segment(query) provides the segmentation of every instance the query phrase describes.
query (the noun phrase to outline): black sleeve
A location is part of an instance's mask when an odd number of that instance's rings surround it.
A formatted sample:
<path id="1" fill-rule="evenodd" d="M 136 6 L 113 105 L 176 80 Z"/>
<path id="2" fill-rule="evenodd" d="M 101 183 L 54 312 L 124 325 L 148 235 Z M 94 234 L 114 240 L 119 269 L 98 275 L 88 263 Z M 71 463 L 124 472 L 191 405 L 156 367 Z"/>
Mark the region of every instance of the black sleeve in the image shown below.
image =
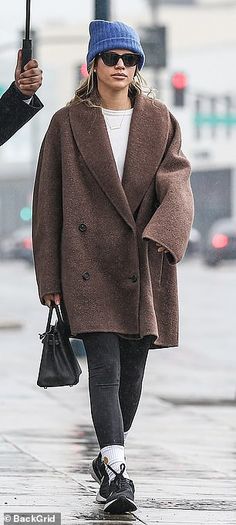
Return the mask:
<path id="1" fill-rule="evenodd" d="M 36 95 L 33 96 L 29 105 L 23 100 L 29 98 L 24 95 L 15 87 L 15 83 L 13 82 L 7 91 L 3 95 L 0 100 L 0 145 L 2 145 L 36 114 L 39 110 L 43 108 L 43 105 L 39 99 Z"/>

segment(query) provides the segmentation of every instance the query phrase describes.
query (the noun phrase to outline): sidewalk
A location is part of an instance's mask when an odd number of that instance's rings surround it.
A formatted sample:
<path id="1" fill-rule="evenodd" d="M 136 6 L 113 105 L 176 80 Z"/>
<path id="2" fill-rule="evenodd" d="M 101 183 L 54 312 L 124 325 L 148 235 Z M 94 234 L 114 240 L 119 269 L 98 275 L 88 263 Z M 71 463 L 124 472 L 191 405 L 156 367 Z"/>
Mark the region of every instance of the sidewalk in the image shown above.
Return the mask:
<path id="1" fill-rule="evenodd" d="M 134 514 L 123 516 L 104 516 L 101 506 L 94 501 L 98 486 L 88 474 L 88 467 L 98 451 L 96 439 L 91 424 L 88 395 L 86 361 L 80 358 L 83 371 L 79 385 L 72 388 L 40 389 L 36 384 L 41 348 L 37 333 L 44 328 L 45 310 L 37 305 L 33 291 L 28 306 L 32 313 L 31 319 L 24 323 L 22 330 L 4 330 L 0 331 L 1 357 L 0 382 L 1 411 L 0 456 L 0 523 L 3 523 L 3 512 L 62 512 L 62 525 L 83 524 L 116 523 L 120 525 L 125 523 L 194 525 L 219 524 L 236 524 L 236 464 L 235 445 L 236 423 L 234 402 L 218 400 L 212 393 L 211 370 L 203 370 L 208 379 L 208 395 L 205 402 L 195 391 L 196 356 L 183 347 L 181 352 L 174 350 L 150 351 L 141 405 L 132 430 L 128 437 L 126 450 L 128 471 L 135 484 L 138 509 Z M 31 282 L 32 277 L 22 270 L 20 286 L 25 289 Z M 16 321 L 21 319 L 21 307 L 15 307 Z M 221 382 L 226 379 L 222 370 Z"/>

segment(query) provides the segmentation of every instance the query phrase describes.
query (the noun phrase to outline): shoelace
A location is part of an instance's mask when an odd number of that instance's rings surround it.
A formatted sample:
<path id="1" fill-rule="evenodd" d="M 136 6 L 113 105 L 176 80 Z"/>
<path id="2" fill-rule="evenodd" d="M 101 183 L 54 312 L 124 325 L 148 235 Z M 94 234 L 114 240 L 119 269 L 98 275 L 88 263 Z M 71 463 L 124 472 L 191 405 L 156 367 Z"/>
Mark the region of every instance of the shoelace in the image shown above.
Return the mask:
<path id="1" fill-rule="evenodd" d="M 108 464 L 105 465 L 115 474 L 115 479 L 111 482 L 114 483 L 119 490 L 122 490 L 126 488 L 127 479 L 123 477 L 123 473 L 124 473 L 126 467 L 124 463 L 123 462 L 120 466 L 120 472 L 118 473 Z"/>

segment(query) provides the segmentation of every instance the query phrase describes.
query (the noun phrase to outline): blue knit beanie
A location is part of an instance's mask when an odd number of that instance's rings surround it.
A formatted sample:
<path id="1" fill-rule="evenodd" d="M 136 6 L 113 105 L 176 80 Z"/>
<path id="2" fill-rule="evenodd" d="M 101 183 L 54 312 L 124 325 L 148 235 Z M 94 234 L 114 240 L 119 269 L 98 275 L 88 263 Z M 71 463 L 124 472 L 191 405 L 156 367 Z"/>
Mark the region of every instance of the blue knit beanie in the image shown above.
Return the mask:
<path id="1" fill-rule="evenodd" d="M 133 28 L 121 22 L 115 21 L 113 22 L 101 20 L 93 20 L 89 26 L 90 39 L 88 48 L 87 61 L 88 70 L 90 64 L 97 54 L 103 52 L 114 49 L 126 49 L 131 51 L 140 55 L 140 59 L 138 65 L 138 69 L 141 70 L 145 61 L 145 56 L 141 45 L 139 36 Z"/>

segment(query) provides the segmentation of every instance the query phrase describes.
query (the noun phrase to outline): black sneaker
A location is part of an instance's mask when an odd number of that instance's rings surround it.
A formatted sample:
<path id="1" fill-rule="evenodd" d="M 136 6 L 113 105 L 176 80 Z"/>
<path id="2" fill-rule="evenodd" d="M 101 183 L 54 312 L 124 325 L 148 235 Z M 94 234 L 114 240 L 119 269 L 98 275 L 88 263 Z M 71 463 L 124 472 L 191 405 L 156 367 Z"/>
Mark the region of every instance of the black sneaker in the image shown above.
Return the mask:
<path id="1" fill-rule="evenodd" d="M 115 479 L 111 481 L 109 495 L 104 506 L 104 512 L 108 512 L 112 514 L 121 514 L 137 510 L 137 508 L 134 502 L 134 493 L 135 491 L 133 481 L 129 479 L 123 477 L 123 473 L 125 469 L 125 464 L 120 464 L 120 473 L 116 473 L 107 463 L 107 467 L 112 470 L 115 475 Z"/>
<path id="2" fill-rule="evenodd" d="M 99 503 L 105 503 L 110 493 L 109 476 L 105 470 L 105 472 L 103 478 L 102 478 L 99 490 L 96 496 L 96 501 Z"/>
<path id="3" fill-rule="evenodd" d="M 94 480 L 98 482 L 100 484 L 105 473 L 106 472 L 104 462 L 103 464 L 101 453 L 101 451 L 98 456 L 93 460 L 91 465 L 89 471 Z"/>
<path id="4" fill-rule="evenodd" d="M 99 491 L 98 492 L 96 496 L 96 501 L 99 503 L 104 503 L 109 495 L 109 477 L 106 471 L 104 463 L 103 464 L 101 453 L 99 453 L 99 455 L 93 460 L 89 470 L 91 475 L 95 481 L 97 481 L 100 485 Z"/>

